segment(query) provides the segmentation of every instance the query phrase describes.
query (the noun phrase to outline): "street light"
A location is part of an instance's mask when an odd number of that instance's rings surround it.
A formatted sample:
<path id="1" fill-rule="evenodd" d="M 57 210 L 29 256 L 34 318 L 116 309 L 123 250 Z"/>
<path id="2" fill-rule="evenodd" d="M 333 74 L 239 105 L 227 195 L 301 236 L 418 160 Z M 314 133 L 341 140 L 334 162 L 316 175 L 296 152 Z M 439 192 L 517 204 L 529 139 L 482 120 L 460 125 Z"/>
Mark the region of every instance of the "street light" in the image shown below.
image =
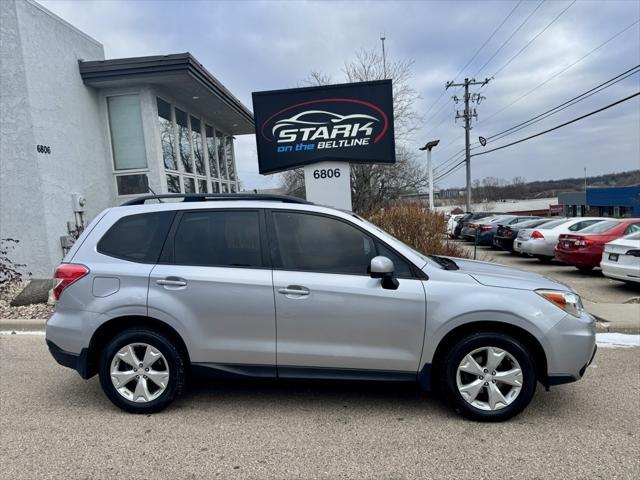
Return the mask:
<path id="1" fill-rule="evenodd" d="M 431 209 L 434 209 L 433 184 L 433 172 L 431 156 L 431 152 L 433 148 L 439 144 L 439 140 L 434 140 L 429 142 L 423 147 L 418 149 L 423 151 L 425 150 L 427 151 L 428 163 L 429 188 L 429 205 Z"/>

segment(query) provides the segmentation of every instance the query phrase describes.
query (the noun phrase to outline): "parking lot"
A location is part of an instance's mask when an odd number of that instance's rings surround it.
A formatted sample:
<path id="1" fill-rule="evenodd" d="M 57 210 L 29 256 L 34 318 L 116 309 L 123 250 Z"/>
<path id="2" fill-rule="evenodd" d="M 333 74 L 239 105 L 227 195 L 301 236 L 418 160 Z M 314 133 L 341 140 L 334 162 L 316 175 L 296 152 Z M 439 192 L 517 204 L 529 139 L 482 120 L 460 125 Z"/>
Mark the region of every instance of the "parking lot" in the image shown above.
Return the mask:
<path id="1" fill-rule="evenodd" d="M 568 266 L 555 261 L 545 264 L 534 258 L 518 255 L 484 246 L 477 246 L 477 260 L 490 261 L 548 276 L 571 286 L 586 300 L 599 303 L 623 303 L 640 296 L 640 286 L 635 286 L 622 282 L 610 279 L 602 275 L 600 269 L 595 269 L 588 273 L 582 273 L 572 266 Z M 473 243 L 455 240 L 472 254 L 473 250 Z"/>
<path id="2" fill-rule="evenodd" d="M 195 385 L 172 407 L 160 414 L 139 416 L 122 413 L 105 398 L 96 378 L 84 382 L 76 373 L 57 365 L 47 352 L 42 335 L 0 335 L 0 455 L 3 478 L 326 478 L 632 478 L 640 476 L 640 357 L 638 348 L 602 348 L 582 381 L 545 391 L 540 387 L 527 411 L 505 424 L 481 424 L 463 420 L 434 398 L 409 385 L 357 383 L 240 382 Z"/>

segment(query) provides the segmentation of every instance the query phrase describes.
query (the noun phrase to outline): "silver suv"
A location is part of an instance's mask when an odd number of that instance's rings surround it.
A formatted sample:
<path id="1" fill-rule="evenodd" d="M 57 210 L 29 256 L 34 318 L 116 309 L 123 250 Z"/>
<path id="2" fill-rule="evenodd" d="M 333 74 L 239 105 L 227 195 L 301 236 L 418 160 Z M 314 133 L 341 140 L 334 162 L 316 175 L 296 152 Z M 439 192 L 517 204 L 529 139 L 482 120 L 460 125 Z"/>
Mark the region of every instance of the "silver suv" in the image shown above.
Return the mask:
<path id="1" fill-rule="evenodd" d="M 163 409 L 183 391 L 190 374 L 205 373 L 215 377 L 308 378 L 350 380 L 415 381 L 425 390 L 438 389 L 456 410 L 472 420 L 501 421 L 521 412 L 531 400 L 538 382 L 547 387 L 581 379 L 595 352 L 594 319 L 583 311 L 580 298 L 571 288 L 536 274 L 487 263 L 421 254 L 355 214 L 280 196 L 224 195 L 145 196 L 101 213 L 84 232 L 55 272 L 57 307 L 46 328 L 46 340 L 53 357 L 64 366 L 75 368 L 84 379 L 98 374 L 104 392 L 113 403 L 128 412 L 147 413 Z"/>

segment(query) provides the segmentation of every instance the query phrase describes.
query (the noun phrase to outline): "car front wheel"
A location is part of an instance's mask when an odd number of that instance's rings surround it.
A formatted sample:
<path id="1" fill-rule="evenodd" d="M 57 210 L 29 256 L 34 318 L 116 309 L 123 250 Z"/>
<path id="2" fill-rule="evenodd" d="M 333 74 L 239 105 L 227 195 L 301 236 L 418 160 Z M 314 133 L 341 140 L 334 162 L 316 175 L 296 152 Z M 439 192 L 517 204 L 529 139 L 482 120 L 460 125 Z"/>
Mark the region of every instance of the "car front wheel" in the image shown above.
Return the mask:
<path id="1" fill-rule="evenodd" d="M 449 350 L 444 363 L 446 391 L 448 397 L 456 410 L 467 418 L 478 421 L 503 421 L 520 413 L 530 402 L 535 392 L 536 384 L 536 370 L 530 354 L 520 342 L 511 336 L 497 332 L 485 332 L 473 334 L 461 339 Z"/>
<path id="2" fill-rule="evenodd" d="M 99 374 L 101 386 L 109 399 L 117 406 L 126 411 L 134 413 L 153 413 L 161 410 L 171 403 L 183 390 L 185 382 L 185 370 L 183 357 L 171 340 L 159 333 L 148 329 L 134 328 L 116 335 L 107 345 L 100 356 Z"/>

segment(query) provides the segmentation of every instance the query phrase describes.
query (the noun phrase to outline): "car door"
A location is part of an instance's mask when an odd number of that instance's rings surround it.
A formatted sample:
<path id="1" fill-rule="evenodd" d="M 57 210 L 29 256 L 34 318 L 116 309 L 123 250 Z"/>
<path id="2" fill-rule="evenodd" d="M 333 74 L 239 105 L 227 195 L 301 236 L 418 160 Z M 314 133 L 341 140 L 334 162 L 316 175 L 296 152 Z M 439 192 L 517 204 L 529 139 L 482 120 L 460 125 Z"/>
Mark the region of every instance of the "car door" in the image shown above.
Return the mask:
<path id="1" fill-rule="evenodd" d="M 275 376 L 275 312 L 271 270 L 265 251 L 264 212 L 257 210 L 227 209 L 201 209 L 178 212 L 159 262 L 150 273 L 148 308 L 150 317 L 168 320 L 178 324 L 183 329 L 192 362 L 206 364 L 211 367 L 242 372 L 243 368 L 251 366 L 252 372 Z"/>
<path id="2" fill-rule="evenodd" d="M 277 328 L 277 353 L 278 375 L 284 377 L 309 376 L 336 377 L 385 374 L 403 374 L 415 375 L 419 364 L 425 327 L 425 293 L 423 283 L 409 263 L 386 245 L 352 223 L 340 218 L 316 213 L 273 209 L 269 218 Z M 387 290 L 382 288 L 380 279 L 371 278 L 367 273 L 371 258 L 379 254 L 387 256 L 393 260 L 399 280 L 399 289 Z"/>

